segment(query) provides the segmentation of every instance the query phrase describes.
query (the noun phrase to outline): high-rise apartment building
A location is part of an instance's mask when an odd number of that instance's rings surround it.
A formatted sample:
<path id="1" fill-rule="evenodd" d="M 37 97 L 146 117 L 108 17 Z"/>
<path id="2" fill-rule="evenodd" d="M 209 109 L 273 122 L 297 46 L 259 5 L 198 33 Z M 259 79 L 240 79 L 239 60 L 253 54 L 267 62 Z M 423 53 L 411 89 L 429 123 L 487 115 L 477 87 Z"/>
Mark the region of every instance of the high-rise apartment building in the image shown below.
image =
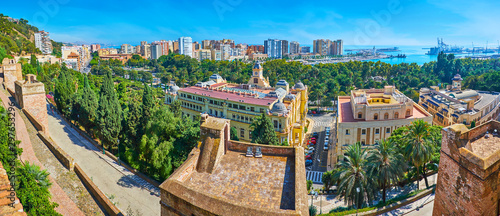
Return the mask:
<path id="1" fill-rule="evenodd" d="M 133 49 L 131 45 L 127 44 L 122 44 L 121 47 L 121 54 L 131 54 L 133 53 Z"/>
<path id="2" fill-rule="evenodd" d="M 41 32 L 35 33 L 35 46 L 44 54 L 51 54 L 52 52 L 52 44 L 50 39 L 49 32 L 43 31 L 39 31 Z"/>
<path id="3" fill-rule="evenodd" d="M 310 47 L 308 46 L 304 46 L 300 47 L 300 53 L 304 54 L 308 54 L 311 53 Z"/>
<path id="4" fill-rule="evenodd" d="M 210 49 L 200 49 L 198 52 L 198 57 L 199 61 L 202 61 L 206 59 L 211 60 L 212 58 L 212 53 Z"/>
<path id="5" fill-rule="evenodd" d="M 282 41 L 277 39 L 269 39 L 264 41 L 264 53 L 268 55 L 269 58 L 282 58 L 283 54 L 282 49 L 283 48 Z"/>
<path id="6" fill-rule="evenodd" d="M 91 46 L 90 44 L 90 49 L 92 53 L 98 51 L 100 48 L 101 50 L 101 45 L 99 44 L 92 44 Z"/>
<path id="7" fill-rule="evenodd" d="M 339 39 L 335 41 L 332 41 L 328 39 L 319 39 L 313 41 L 313 52 L 314 54 L 323 55 L 343 55 L 343 40 Z"/>
<path id="8" fill-rule="evenodd" d="M 288 42 L 289 41 L 285 40 L 280 41 L 282 42 L 282 56 L 284 56 L 288 55 L 289 51 L 288 53 L 289 48 L 288 46 Z"/>
<path id="9" fill-rule="evenodd" d="M 173 41 L 172 43 L 173 47 L 172 51 L 175 53 L 180 53 L 179 48 L 179 41 Z"/>
<path id="10" fill-rule="evenodd" d="M 209 40 L 203 40 L 201 44 L 203 50 L 204 49 L 211 49 L 211 41 Z"/>
<path id="11" fill-rule="evenodd" d="M 192 38 L 190 37 L 180 37 L 178 41 L 179 43 L 179 54 L 185 55 L 191 57 L 192 57 L 192 53 L 193 49 L 192 46 L 193 46 L 192 42 Z"/>
<path id="12" fill-rule="evenodd" d="M 297 41 L 294 41 L 290 42 L 290 52 L 288 52 L 292 55 L 295 54 L 299 54 L 300 52 L 300 45 Z"/>
<path id="13" fill-rule="evenodd" d="M 161 44 L 157 43 L 152 43 L 151 46 L 151 59 L 158 59 L 161 55 L 162 57 L 162 49 Z"/>

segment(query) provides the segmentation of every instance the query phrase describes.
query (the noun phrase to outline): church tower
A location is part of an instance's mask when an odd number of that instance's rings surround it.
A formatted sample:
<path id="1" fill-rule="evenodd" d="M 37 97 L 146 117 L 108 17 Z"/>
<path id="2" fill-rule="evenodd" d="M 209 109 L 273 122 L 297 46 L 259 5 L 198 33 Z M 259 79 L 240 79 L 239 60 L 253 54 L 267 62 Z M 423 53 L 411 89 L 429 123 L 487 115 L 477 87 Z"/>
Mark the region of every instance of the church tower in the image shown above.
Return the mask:
<path id="1" fill-rule="evenodd" d="M 269 81 L 264 78 L 263 75 L 263 68 L 258 60 L 253 67 L 253 71 L 252 76 L 249 81 L 248 84 L 266 88 L 270 87 L 269 82 Z"/>

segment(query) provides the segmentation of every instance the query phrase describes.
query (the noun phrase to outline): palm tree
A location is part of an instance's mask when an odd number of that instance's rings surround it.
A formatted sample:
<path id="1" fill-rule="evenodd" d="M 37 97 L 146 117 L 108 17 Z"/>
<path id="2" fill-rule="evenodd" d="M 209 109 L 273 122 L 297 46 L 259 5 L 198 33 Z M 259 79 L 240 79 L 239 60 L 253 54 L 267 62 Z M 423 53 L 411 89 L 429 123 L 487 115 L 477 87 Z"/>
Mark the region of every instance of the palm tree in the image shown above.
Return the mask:
<path id="1" fill-rule="evenodd" d="M 359 142 L 348 147 L 344 155 L 344 159 L 338 163 L 339 172 L 336 173 L 339 182 L 337 192 L 340 197 L 344 197 L 346 203 L 350 203 L 358 208 L 362 206 L 365 202 L 372 203 L 374 196 L 375 187 L 374 186 L 373 181 L 368 172 L 369 167 L 367 162 L 368 154 L 366 150 L 362 148 Z"/>
<path id="2" fill-rule="evenodd" d="M 419 181 L 420 167 L 426 164 L 431 158 L 433 151 L 432 143 L 430 139 L 430 131 L 429 129 L 430 125 L 426 122 L 422 120 L 418 120 L 413 122 L 408 128 L 407 132 L 404 136 L 404 140 L 406 141 L 406 145 L 404 151 L 405 156 L 411 164 L 417 168 L 417 188 L 419 188 Z M 429 187 L 427 179 L 425 173 L 422 173 L 426 184 L 427 189 Z"/>
<path id="3" fill-rule="evenodd" d="M 397 182 L 400 177 L 402 177 L 407 167 L 401 164 L 404 164 L 402 155 L 396 151 L 395 145 L 387 140 L 382 140 L 377 147 L 373 150 L 369 152 L 368 160 L 370 167 L 370 175 L 377 180 L 378 185 L 382 188 L 382 199 L 385 204 L 386 198 L 386 189 L 390 184 L 392 182 Z"/>
<path id="4" fill-rule="evenodd" d="M 52 184 L 50 181 L 49 177 L 48 179 L 49 173 L 45 170 L 41 170 L 40 167 L 34 164 L 35 163 L 31 164 L 28 162 L 21 168 L 24 169 L 26 173 L 31 174 L 41 187 L 46 188 L 48 189 Z"/>

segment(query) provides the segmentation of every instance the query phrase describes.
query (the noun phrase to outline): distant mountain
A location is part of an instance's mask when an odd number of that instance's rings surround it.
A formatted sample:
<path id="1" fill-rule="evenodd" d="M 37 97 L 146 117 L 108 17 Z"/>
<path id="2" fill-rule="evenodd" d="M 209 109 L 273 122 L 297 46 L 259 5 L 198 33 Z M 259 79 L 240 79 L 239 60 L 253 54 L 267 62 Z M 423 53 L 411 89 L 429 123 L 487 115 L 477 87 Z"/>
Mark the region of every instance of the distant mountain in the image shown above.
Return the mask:
<path id="1" fill-rule="evenodd" d="M 8 54 L 15 55 L 37 54 L 41 54 L 40 50 L 36 48 L 34 41 L 34 34 L 40 30 L 36 27 L 28 24 L 28 20 L 22 19 L 16 19 L 0 14 L 0 47 L 2 47 L 6 50 Z M 52 41 L 53 49 L 54 50 L 53 54 L 61 54 L 61 49 L 62 43 Z"/>

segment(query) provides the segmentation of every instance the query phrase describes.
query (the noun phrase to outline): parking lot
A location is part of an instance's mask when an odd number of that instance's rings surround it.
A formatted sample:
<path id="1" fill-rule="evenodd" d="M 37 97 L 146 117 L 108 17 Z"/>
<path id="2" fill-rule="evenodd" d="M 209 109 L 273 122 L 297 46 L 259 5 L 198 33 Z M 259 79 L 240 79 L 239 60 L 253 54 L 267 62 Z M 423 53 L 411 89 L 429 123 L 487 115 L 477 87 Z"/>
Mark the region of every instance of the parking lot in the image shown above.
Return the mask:
<path id="1" fill-rule="evenodd" d="M 325 149 L 325 143 L 327 135 L 327 131 L 325 130 L 328 126 L 330 129 L 328 136 L 328 144 L 332 144 L 332 138 L 335 131 L 334 125 L 333 123 L 334 119 L 334 115 L 331 113 L 326 113 L 322 114 L 308 115 L 308 118 L 312 119 L 314 122 L 311 128 L 311 132 L 318 135 L 315 136 L 316 144 L 310 139 L 306 142 L 311 143 L 306 150 L 306 152 L 310 152 L 310 157 L 306 156 L 306 161 L 310 160 L 312 163 L 307 163 L 306 166 L 306 178 L 313 181 L 315 183 L 321 183 L 321 177 L 323 173 L 327 171 L 327 161 L 328 149 Z M 313 147 L 315 150 L 309 150 L 309 147 Z M 328 145 L 328 148 L 331 148 L 331 145 Z"/>

